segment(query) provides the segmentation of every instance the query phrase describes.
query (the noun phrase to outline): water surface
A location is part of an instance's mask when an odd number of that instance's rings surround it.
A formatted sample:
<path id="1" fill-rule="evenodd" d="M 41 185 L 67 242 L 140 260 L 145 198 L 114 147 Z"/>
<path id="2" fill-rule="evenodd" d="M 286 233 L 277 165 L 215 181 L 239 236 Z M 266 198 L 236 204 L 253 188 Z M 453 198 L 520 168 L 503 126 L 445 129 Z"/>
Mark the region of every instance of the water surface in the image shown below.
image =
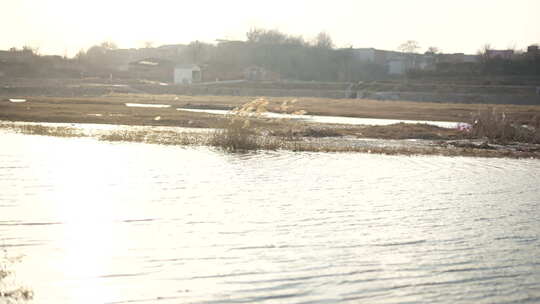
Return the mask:
<path id="1" fill-rule="evenodd" d="M 539 218 L 540 160 L 391 156 L 360 154 L 270 152 L 247 154 L 227 154 L 207 148 L 189 148 L 131 143 L 107 143 L 88 138 L 72 139 L 4 133 L 0 134 L 0 241 L 12 255 L 24 254 L 22 263 L 13 266 L 18 280 L 35 290 L 35 303 L 424 303 L 534 303 L 540 301 L 540 223 Z"/>
<path id="2" fill-rule="evenodd" d="M 420 124 L 428 124 L 445 128 L 456 128 L 463 123 L 440 121 L 409 120 L 397 119 L 388 119 L 366 118 L 335 116 L 311 115 L 305 115 L 287 114 L 268 112 L 261 113 L 264 117 L 280 119 L 287 119 L 304 120 L 310 122 L 337 124 L 362 125 L 370 125 L 379 126 L 390 125 L 399 123 Z M 198 112 L 223 115 L 230 114 L 233 112 L 227 110 L 201 109 L 196 109 L 178 108 L 177 110 L 194 112 Z"/>

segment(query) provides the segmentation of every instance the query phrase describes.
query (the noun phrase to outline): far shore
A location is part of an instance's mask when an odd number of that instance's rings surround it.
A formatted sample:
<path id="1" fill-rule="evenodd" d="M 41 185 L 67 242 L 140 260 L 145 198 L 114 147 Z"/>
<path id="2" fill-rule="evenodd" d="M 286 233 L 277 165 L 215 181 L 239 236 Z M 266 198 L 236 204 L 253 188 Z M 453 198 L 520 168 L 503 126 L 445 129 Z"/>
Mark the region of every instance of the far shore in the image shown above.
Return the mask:
<path id="1" fill-rule="evenodd" d="M 198 113 L 185 113 L 175 108 L 219 109 L 231 109 L 242 105 L 256 98 L 243 96 L 191 96 L 156 94 L 133 94 L 113 93 L 108 95 L 96 96 L 62 97 L 40 96 L 20 96 L 0 97 L 0 120 L 56 122 L 79 122 L 139 125 L 160 125 L 181 126 L 202 124 L 206 127 L 214 125 L 217 117 Z M 540 116 L 540 105 L 503 105 L 440 103 L 397 101 L 386 101 L 363 99 L 335 99 L 302 97 L 298 98 L 288 97 L 268 97 L 269 104 L 268 111 L 281 113 L 280 105 L 285 101 L 296 99 L 297 101 L 288 111 L 304 110 L 310 115 L 344 116 L 349 117 L 465 122 L 470 122 L 475 113 L 489 109 L 493 109 L 516 121 L 526 123 L 536 116 Z M 171 106 L 168 108 L 126 108 L 125 103 L 163 104 Z M 20 103 L 10 102 L 9 99 L 22 99 L 27 101 Z M 157 116 L 163 117 L 160 121 L 153 120 Z"/>

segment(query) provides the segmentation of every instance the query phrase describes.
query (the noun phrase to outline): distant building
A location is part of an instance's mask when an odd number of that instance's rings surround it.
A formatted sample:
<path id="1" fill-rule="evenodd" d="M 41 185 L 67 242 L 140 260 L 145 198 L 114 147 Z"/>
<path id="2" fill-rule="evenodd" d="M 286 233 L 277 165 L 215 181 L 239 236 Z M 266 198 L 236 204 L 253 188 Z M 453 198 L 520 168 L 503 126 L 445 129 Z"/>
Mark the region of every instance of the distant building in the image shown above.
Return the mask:
<path id="1" fill-rule="evenodd" d="M 0 61 L 7 61 L 10 57 L 10 53 L 11 52 L 7 51 L 0 50 Z"/>
<path id="2" fill-rule="evenodd" d="M 280 75 L 278 73 L 270 71 L 262 67 L 258 66 L 251 66 L 244 69 L 244 79 L 251 81 L 276 81 L 280 79 Z"/>
<path id="3" fill-rule="evenodd" d="M 352 49 L 353 55 L 355 59 L 364 62 L 368 62 L 377 64 L 386 65 L 391 60 L 397 59 L 402 53 L 391 51 L 379 50 L 372 48 L 359 48 L 355 49 Z"/>
<path id="4" fill-rule="evenodd" d="M 388 73 L 392 75 L 403 75 L 409 70 L 414 69 L 425 70 L 434 69 L 436 62 L 436 54 L 426 54 L 406 53 L 394 51 L 380 50 L 372 48 L 359 48 L 357 49 L 351 49 L 354 59 L 362 62 L 378 64 L 386 67 Z"/>
<path id="5" fill-rule="evenodd" d="M 405 73 L 407 69 L 407 62 L 404 60 L 394 59 L 396 60 L 390 60 L 388 63 L 388 73 L 391 75 L 401 75 Z"/>
<path id="6" fill-rule="evenodd" d="M 194 82 L 200 82 L 202 79 L 202 73 L 201 69 L 198 65 L 192 64 L 179 64 L 174 67 L 174 84 L 191 84 Z"/>
<path id="7" fill-rule="evenodd" d="M 6 62 L 19 63 L 31 63 L 34 58 L 36 56 L 32 50 L 22 49 L 23 50 L 11 49 L 8 51 L 0 51 L 0 61 Z"/>
<path id="8" fill-rule="evenodd" d="M 155 55 L 156 57 L 169 59 L 176 58 L 182 55 L 183 52 L 187 49 L 187 45 L 181 44 L 172 44 L 170 45 L 163 45 L 155 49 L 156 54 Z"/>
<path id="9" fill-rule="evenodd" d="M 478 56 L 476 55 L 469 55 L 462 53 L 455 53 L 453 54 L 440 54 L 438 57 L 438 63 L 454 63 L 452 64 L 459 63 L 473 63 L 478 61 Z"/>
<path id="10" fill-rule="evenodd" d="M 487 50 L 486 53 L 487 58 L 492 59 L 496 58 L 507 59 L 512 59 L 512 58 L 514 55 L 514 50 Z"/>
<path id="11" fill-rule="evenodd" d="M 130 69 L 130 65 L 134 62 L 149 58 L 164 60 L 168 60 L 174 62 L 178 60 L 187 47 L 186 45 L 180 44 L 175 44 L 173 45 L 165 45 L 157 47 L 122 49 L 107 50 L 106 55 L 113 64 L 113 68 L 119 71 L 127 71 Z"/>
<path id="12" fill-rule="evenodd" d="M 526 55 L 532 57 L 539 56 L 540 54 L 539 46 L 537 45 L 530 45 L 532 46 L 528 46 Z"/>
<path id="13" fill-rule="evenodd" d="M 129 63 L 129 71 L 132 76 L 137 78 L 179 84 L 190 84 L 194 82 L 198 82 L 202 80 L 201 68 L 194 64 L 178 64 L 170 60 L 155 58 L 146 58 Z"/>
<path id="14" fill-rule="evenodd" d="M 353 49 L 351 50 L 357 60 L 365 62 L 375 62 L 375 54 L 376 50 L 373 48 L 359 48 L 357 49 Z"/>
<path id="15" fill-rule="evenodd" d="M 152 80 L 166 82 L 171 82 L 174 80 L 173 75 L 175 68 L 174 62 L 168 60 L 155 58 L 146 58 L 129 63 L 129 72 L 134 78 Z"/>

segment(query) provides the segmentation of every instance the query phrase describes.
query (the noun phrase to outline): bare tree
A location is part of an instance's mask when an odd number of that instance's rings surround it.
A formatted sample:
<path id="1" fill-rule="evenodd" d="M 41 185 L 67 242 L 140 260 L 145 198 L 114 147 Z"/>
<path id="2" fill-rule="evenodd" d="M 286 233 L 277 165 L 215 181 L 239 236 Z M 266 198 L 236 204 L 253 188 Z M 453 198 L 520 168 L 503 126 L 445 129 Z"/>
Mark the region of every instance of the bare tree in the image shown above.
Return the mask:
<path id="1" fill-rule="evenodd" d="M 517 44 L 514 42 L 512 42 L 508 44 L 507 49 L 507 50 L 511 50 L 516 51 L 517 49 Z"/>
<path id="2" fill-rule="evenodd" d="M 107 50 L 113 50 L 118 49 L 117 44 L 112 41 L 108 40 L 110 41 L 106 41 L 102 42 L 100 46 Z"/>
<path id="3" fill-rule="evenodd" d="M 76 59 L 80 61 L 82 60 L 86 57 L 86 53 L 84 49 L 80 49 L 82 50 L 79 50 L 75 56 L 75 60 Z"/>
<path id="4" fill-rule="evenodd" d="M 331 37 L 328 33 L 324 32 L 320 32 L 316 37 L 314 41 L 314 46 L 320 48 L 328 49 L 332 49 L 334 46 L 333 41 Z"/>
<path id="5" fill-rule="evenodd" d="M 489 54 L 492 49 L 491 44 L 487 43 L 486 43 L 478 50 L 477 54 L 482 62 L 486 62 L 489 58 L 490 54 Z"/>
<path id="6" fill-rule="evenodd" d="M 437 54 L 441 52 L 441 51 L 438 47 L 432 46 L 431 46 L 427 49 L 426 53 L 431 54 Z"/>
<path id="7" fill-rule="evenodd" d="M 420 47 L 418 42 L 413 40 L 409 40 L 405 42 L 398 46 L 398 50 L 399 50 L 405 53 L 415 53 L 417 49 L 421 48 Z"/>
<path id="8" fill-rule="evenodd" d="M 34 47 L 27 45 L 26 45 L 22 47 L 22 51 L 30 53 L 34 55 L 39 55 L 39 47 Z"/>
<path id="9" fill-rule="evenodd" d="M 247 38 L 247 41 L 251 43 L 267 44 L 280 45 L 298 45 L 305 46 L 306 44 L 302 36 L 298 36 L 290 35 L 283 33 L 278 30 L 269 30 L 257 28 L 253 28 L 246 34 Z"/>
<path id="10" fill-rule="evenodd" d="M 287 40 L 287 35 L 277 30 L 269 30 L 257 28 L 252 28 L 247 34 L 247 38 L 248 42 L 256 43 L 273 44 L 282 44 Z"/>
<path id="11" fill-rule="evenodd" d="M 154 46 L 154 42 L 152 41 L 147 41 L 143 42 L 143 47 L 146 48 L 152 48 Z"/>

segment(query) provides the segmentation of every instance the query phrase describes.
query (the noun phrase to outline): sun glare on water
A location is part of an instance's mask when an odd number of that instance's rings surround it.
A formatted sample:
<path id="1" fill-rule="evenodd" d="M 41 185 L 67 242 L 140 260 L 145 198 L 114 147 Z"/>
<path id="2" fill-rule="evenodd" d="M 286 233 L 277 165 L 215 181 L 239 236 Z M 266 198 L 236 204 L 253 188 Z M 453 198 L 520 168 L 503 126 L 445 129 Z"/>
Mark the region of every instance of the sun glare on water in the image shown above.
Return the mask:
<path id="1" fill-rule="evenodd" d="M 55 240 L 53 245 L 55 249 L 47 253 L 40 253 L 50 256 L 46 265 L 40 264 L 37 254 L 26 256 L 21 265 L 20 275 L 31 279 L 28 283 L 35 292 L 36 300 L 40 300 L 40 295 L 47 294 L 43 289 L 59 288 L 70 292 L 68 302 L 77 303 L 103 303 L 112 301 L 120 295 L 119 289 L 104 278 L 128 274 L 138 270 L 129 269 L 127 261 L 119 262 L 121 256 L 128 256 L 130 242 L 139 242 L 137 238 L 127 234 L 125 226 L 117 224 L 128 218 L 137 218 L 145 214 L 137 208 L 136 194 L 141 192 L 134 189 L 133 194 L 116 191 L 118 185 L 124 182 L 130 174 L 130 160 L 119 159 L 118 153 L 113 153 L 116 145 L 96 145 L 96 141 L 85 139 L 70 139 L 68 144 L 63 143 L 64 150 L 55 152 L 54 142 L 47 146 L 53 151 L 48 155 L 56 155 L 49 159 L 53 171 L 44 171 L 39 168 L 34 168 L 33 176 L 41 183 L 46 184 L 50 189 L 36 201 L 28 205 L 29 211 L 36 213 L 36 209 L 43 209 L 38 212 L 56 219 L 56 223 L 45 228 L 50 238 Z M 52 285 L 47 279 L 39 276 L 54 273 L 57 278 L 63 278 Z M 130 214 L 122 214 L 119 209 L 125 210 L 125 204 L 134 204 Z M 45 138 L 36 138 L 36 145 Z"/>

